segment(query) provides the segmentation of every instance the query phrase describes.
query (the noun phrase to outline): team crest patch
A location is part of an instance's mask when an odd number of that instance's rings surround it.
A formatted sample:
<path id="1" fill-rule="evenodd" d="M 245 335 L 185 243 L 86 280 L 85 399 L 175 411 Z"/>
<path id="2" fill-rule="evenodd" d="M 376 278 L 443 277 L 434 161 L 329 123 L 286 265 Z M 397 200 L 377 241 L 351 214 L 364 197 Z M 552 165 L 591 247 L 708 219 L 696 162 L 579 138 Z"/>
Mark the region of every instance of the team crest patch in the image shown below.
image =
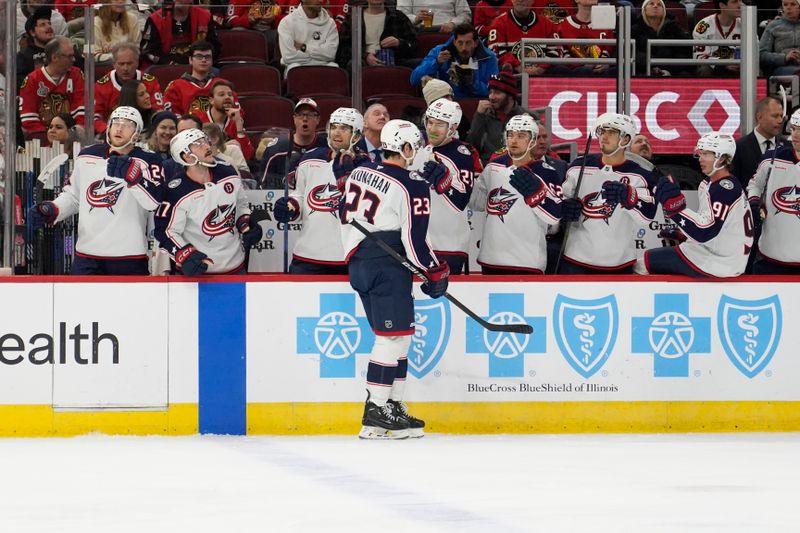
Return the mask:
<path id="1" fill-rule="evenodd" d="M 42 97 L 46 97 L 48 93 L 49 92 L 47 87 L 43 82 L 39 82 L 39 85 L 36 92 L 37 96 Z"/>
<path id="2" fill-rule="evenodd" d="M 734 186 L 733 182 L 728 179 L 724 179 L 720 181 L 720 186 L 725 189 L 728 190 L 732 190 Z"/>
<path id="3" fill-rule="evenodd" d="M 695 28 L 695 32 L 699 34 L 703 34 L 707 32 L 709 28 L 710 27 L 708 23 L 704 21 L 701 21 L 701 22 L 697 24 Z"/>
<path id="4" fill-rule="evenodd" d="M 167 184 L 167 187 L 172 189 L 176 188 L 180 185 L 181 181 L 180 179 L 172 179 L 174 180 L 170 180 Z"/>
<path id="5" fill-rule="evenodd" d="M 775 353 L 780 340 L 782 324 L 782 315 L 779 297 L 775 295 L 761 300 L 740 300 L 724 295 L 720 299 L 718 311 L 718 326 L 721 343 L 728 357 L 738 370 L 749 378 L 755 377 L 767 366 Z"/>
<path id="6" fill-rule="evenodd" d="M 279 138 L 275 137 L 268 142 L 267 147 L 271 147 L 277 144 L 278 143 L 278 139 Z"/>
<path id="7" fill-rule="evenodd" d="M 457 151 L 458 149 L 458 152 L 464 155 L 470 155 L 470 150 L 464 145 L 459 145 Z"/>

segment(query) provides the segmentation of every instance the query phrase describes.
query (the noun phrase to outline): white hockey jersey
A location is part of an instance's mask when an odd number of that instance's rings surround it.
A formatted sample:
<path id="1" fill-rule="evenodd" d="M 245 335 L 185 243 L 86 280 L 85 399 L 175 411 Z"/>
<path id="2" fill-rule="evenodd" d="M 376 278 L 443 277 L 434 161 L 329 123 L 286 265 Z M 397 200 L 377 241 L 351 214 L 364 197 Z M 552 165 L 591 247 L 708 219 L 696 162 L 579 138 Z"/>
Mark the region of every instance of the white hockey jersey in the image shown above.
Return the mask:
<path id="1" fill-rule="evenodd" d="M 145 179 L 138 185 L 129 188 L 124 180 L 107 175 L 107 160 L 109 156 L 109 145 L 103 143 L 90 146 L 81 151 L 75 159 L 75 166 L 69 183 L 54 201 L 58 209 L 56 223 L 79 213 L 78 238 L 75 249 L 77 255 L 101 259 L 144 258 L 147 253 L 147 225 L 150 212 L 158 207 L 156 185 L 153 181 L 153 174 L 161 174 L 160 157 L 139 148 L 135 149 L 128 155 L 141 164 Z M 152 166 L 159 167 L 156 172 L 151 171 Z"/>
<path id="2" fill-rule="evenodd" d="M 161 186 L 161 205 L 155 215 L 155 235 L 161 247 L 173 258 L 178 250 L 190 244 L 214 262 L 207 269 L 208 274 L 224 274 L 238 271 L 244 264 L 245 254 L 236 225 L 241 217 L 250 215 L 251 211 L 238 173 L 234 167 L 218 160 L 217 166 L 210 168 L 212 180 L 204 184 L 196 182 L 187 176 L 184 169 L 178 171 Z"/>
<path id="3" fill-rule="evenodd" d="M 510 176 L 515 168 L 512 158 L 506 154 L 491 160 L 476 181 L 470 205 L 475 211 L 484 211 L 486 214 L 477 262 L 482 266 L 526 270 L 539 274 L 543 273 L 547 264 L 546 237 L 548 226 L 558 223 L 560 216 L 560 202 L 556 190 L 561 184 L 556 182 L 558 174 L 555 169 L 542 160 L 532 163 L 531 168 L 543 182 L 548 193 L 543 202 L 532 208 L 527 205 L 524 198 L 509 184 Z"/>
<path id="4" fill-rule="evenodd" d="M 721 179 L 713 183 L 706 179 L 698 186 L 699 207 L 697 213 L 687 208 L 671 218 L 689 239 L 676 248 L 679 254 L 697 271 L 716 277 L 735 277 L 744 272 L 753 242 L 753 223 L 750 208 L 740 184 L 736 178 L 731 177 Z"/>
<path id="5" fill-rule="evenodd" d="M 563 198 L 579 198 L 583 204 L 581 220 L 573 223 L 565 248 L 564 257 L 574 263 L 598 269 L 616 269 L 634 264 L 636 259 L 632 236 L 636 227 L 645 225 L 655 217 L 657 207 L 651 191 L 654 184 L 652 174 L 634 162 L 629 160 L 614 168 L 603 164 L 599 155 L 589 155 L 580 191 L 575 191 L 581 163 L 578 159 L 568 169 L 563 188 Z M 637 191 L 639 200 L 635 209 L 625 209 L 615 204 L 608 204 L 601 194 L 602 184 L 607 181 L 618 181 L 632 185 Z"/>
<path id="6" fill-rule="evenodd" d="M 332 167 L 330 148 L 317 148 L 305 154 L 297 167 L 295 174 L 295 188 L 290 193 L 290 198 L 295 201 L 300 210 L 299 219 L 303 224 L 293 251 L 293 257 L 308 262 L 327 264 L 345 264 L 345 259 L 341 239 L 339 208 L 343 193 L 338 189 Z"/>
<path id="7" fill-rule="evenodd" d="M 800 230 L 800 165 L 793 148 L 789 145 L 778 149 L 775 155 L 774 166 L 772 162 L 773 151 L 767 152 L 764 156 L 748 186 L 747 193 L 748 198 L 763 198 L 763 205 L 767 215 L 763 223 L 761 235 L 758 242 L 759 252 L 767 258 L 781 263 L 795 265 L 800 264 L 800 241 L 797 237 Z"/>
<path id="8" fill-rule="evenodd" d="M 697 23 L 693 31 L 693 39 L 698 40 L 702 39 L 715 40 L 739 40 L 741 37 L 740 18 L 736 18 L 734 22 L 728 27 L 723 27 L 720 22 L 718 13 L 704 18 Z M 695 46 L 693 49 L 693 55 L 695 59 L 706 59 L 712 57 L 720 59 L 732 59 L 738 56 L 739 51 L 739 47 L 727 46 Z"/>

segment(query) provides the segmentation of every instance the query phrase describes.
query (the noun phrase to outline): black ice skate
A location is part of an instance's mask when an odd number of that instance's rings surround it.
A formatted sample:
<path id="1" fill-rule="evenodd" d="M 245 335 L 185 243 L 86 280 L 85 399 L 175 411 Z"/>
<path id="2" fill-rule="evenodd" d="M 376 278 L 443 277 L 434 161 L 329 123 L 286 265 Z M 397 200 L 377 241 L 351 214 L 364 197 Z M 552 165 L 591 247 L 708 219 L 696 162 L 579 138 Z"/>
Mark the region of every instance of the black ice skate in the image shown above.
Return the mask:
<path id="1" fill-rule="evenodd" d="M 403 401 L 388 400 L 387 404 L 391 405 L 396 415 L 408 422 L 409 428 L 409 437 L 414 438 L 419 438 L 424 436 L 424 432 L 425 422 L 409 414 L 407 405 Z"/>
<path id="2" fill-rule="evenodd" d="M 393 406 L 388 403 L 383 406 L 379 406 L 369 400 L 369 393 L 368 395 L 362 419 L 362 428 L 359 434 L 359 438 L 364 439 L 404 439 L 409 437 L 409 423 L 395 413 Z"/>

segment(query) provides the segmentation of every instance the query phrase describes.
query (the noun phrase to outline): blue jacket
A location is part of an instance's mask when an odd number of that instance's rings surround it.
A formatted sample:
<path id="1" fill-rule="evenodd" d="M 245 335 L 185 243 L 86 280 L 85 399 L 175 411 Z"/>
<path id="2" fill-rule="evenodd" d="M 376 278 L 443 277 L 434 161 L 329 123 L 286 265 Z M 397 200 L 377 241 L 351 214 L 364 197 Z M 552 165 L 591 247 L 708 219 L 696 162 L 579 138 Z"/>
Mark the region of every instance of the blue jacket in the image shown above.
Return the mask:
<path id="1" fill-rule="evenodd" d="M 474 72 L 472 78 L 470 83 L 460 82 L 456 79 L 452 79 L 449 71 L 452 64 L 452 59 L 441 65 L 437 63 L 437 57 L 443 49 L 449 49 L 452 58 L 459 57 L 453 42 L 455 37 L 451 37 L 448 41 L 431 49 L 425 58 L 413 71 L 411 77 L 411 85 L 421 85 L 422 77 L 427 75 L 447 82 L 453 89 L 455 99 L 467 97 L 488 97 L 488 81 L 492 75 L 498 74 L 499 68 L 496 54 L 479 41 L 473 57 L 478 63 L 478 70 Z"/>

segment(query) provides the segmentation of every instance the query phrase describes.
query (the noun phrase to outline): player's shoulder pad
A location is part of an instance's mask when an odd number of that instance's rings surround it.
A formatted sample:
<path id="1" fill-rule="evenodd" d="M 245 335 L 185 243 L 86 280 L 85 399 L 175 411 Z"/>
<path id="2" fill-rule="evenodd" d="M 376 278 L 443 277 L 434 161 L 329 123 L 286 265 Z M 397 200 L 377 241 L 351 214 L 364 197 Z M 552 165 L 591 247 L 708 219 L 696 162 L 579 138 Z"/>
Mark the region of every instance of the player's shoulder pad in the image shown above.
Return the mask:
<path id="1" fill-rule="evenodd" d="M 97 143 L 92 145 L 91 145 L 84 148 L 79 152 L 78 157 L 85 156 L 97 157 L 106 158 L 109 146 L 105 143 Z"/>
<path id="2" fill-rule="evenodd" d="M 219 158 L 215 157 L 217 164 L 216 166 L 210 168 L 215 181 L 216 181 L 232 176 L 240 177 L 239 173 L 234 166 L 227 162 Z"/>
<path id="3" fill-rule="evenodd" d="M 591 154 L 586 157 L 586 166 L 595 166 L 599 168 L 601 165 L 600 154 Z M 568 170 L 574 167 L 580 167 L 583 163 L 583 156 L 579 156 L 571 162 L 569 164 Z"/>
<path id="4" fill-rule="evenodd" d="M 147 150 L 141 147 L 137 146 L 131 151 L 130 156 L 139 158 L 151 164 L 157 164 L 163 166 L 163 161 L 162 157 L 154 152 Z"/>
<path id="5" fill-rule="evenodd" d="M 330 161 L 332 155 L 330 152 L 328 147 L 319 147 L 319 146 L 310 149 L 303 154 L 302 155 L 298 164 L 298 166 L 304 162 L 308 160 L 314 159 L 315 160 Z"/>
<path id="6" fill-rule="evenodd" d="M 737 178 L 732 175 L 711 183 L 709 187 L 709 195 L 713 197 L 714 201 L 722 200 L 729 204 L 731 204 L 739 198 L 742 194 L 742 187 Z"/>
<path id="7" fill-rule="evenodd" d="M 502 151 L 495 152 L 490 158 L 489 163 L 488 161 L 487 166 L 490 164 L 494 164 L 507 167 L 511 165 L 514 162 L 504 148 Z"/>
<path id="8" fill-rule="evenodd" d="M 771 159 L 774 151 L 776 159 L 780 159 L 793 162 L 795 161 L 795 155 L 793 146 L 790 144 L 786 144 L 781 146 L 780 146 L 775 150 L 770 150 L 765 153 L 762 159 Z"/>

